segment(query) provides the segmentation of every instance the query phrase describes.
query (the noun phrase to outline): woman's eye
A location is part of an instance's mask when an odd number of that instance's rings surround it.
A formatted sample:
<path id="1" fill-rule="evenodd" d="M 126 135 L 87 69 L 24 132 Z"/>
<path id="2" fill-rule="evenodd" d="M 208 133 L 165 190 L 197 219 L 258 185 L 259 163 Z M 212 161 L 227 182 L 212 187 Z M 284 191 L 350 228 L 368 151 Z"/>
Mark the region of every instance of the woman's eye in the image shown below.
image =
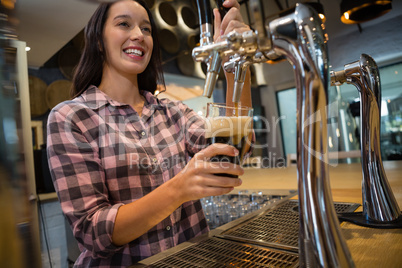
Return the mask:
<path id="1" fill-rule="evenodd" d="M 151 33 L 151 28 L 149 27 L 143 27 L 142 30 L 146 32 Z"/>
<path id="2" fill-rule="evenodd" d="M 129 24 L 126 22 L 121 22 L 117 25 L 120 26 L 125 27 L 129 27 Z"/>

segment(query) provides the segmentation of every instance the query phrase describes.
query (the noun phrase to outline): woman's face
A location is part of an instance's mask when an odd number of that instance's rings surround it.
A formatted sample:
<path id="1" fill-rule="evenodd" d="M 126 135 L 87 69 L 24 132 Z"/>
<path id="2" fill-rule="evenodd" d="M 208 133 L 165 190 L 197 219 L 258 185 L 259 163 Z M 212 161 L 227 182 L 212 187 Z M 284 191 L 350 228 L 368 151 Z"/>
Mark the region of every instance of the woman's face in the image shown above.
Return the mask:
<path id="1" fill-rule="evenodd" d="M 153 46 L 153 40 L 151 32 L 152 31 L 150 22 L 146 9 L 136 2 L 131 0 L 123 0 L 115 3 L 110 7 L 108 17 L 105 23 L 103 36 L 106 53 L 106 63 L 104 68 L 108 68 L 111 72 L 125 73 L 130 75 L 142 73 L 148 65 L 152 54 Z"/>

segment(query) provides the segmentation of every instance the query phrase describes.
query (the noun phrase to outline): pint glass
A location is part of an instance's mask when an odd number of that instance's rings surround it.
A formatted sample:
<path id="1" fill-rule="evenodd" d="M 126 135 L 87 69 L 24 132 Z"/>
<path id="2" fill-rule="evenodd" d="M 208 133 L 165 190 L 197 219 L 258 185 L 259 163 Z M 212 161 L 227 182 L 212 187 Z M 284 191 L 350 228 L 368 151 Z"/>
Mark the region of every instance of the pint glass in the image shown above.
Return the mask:
<path id="1" fill-rule="evenodd" d="M 239 155 L 235 157 L 224 155 L 218 155 L 213 157 L 210 161 L 217 162 L 230 162 L 238 165 L 242 165 L 244 157 L 251 147 L 251 137 L 253 113 L 253 109 L 249 107 L 239 106 L 228 106 L 225 104 L 209 103 L 207 104 L 206 127 L 206 140 L 208 145 L 219 143 L 228 144 L 234 146 L 239 151 Z M 236 177 L 238 176 L 227 174 L 219 174 L 223 176 Z"/>

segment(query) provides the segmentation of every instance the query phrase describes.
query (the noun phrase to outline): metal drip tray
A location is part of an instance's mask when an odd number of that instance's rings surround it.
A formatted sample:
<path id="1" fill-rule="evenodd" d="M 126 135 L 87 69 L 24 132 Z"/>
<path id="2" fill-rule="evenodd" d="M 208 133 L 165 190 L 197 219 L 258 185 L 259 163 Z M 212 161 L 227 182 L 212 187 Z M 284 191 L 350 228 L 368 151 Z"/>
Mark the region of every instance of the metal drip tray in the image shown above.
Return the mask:
<path id="1" fill-rule="evenodd" d="M 161 267 L 165 268 L 170 267 L 181 267 L 185 268 L 196 267 L 217 267 L 215 268 L 227 267 L 298 267 L 298 254 L 290 252 L 268 248 L 212 237 L 186 248 L 152 264 L 146 267 Z"/>
<path id="2" fill-rule="evenodd" d="M 298 205 L 298 200 L 288 200 L 270 210 L 268 210 L 258 216 L 226 230 L 222 232 L 219 236 L 220 237 L 228 239 L 268 246 L 290 250 L 298 251 L 299 218 Z M 336 212 L 338 213 L 354 211 L 359 205 L 354 203 L 334 203 Z"/>
<path id="3" fill-rule="evenodd" d="M 142 261 L 132 267 L 175 267 L 180 268 L 209 267 L 299 267 L 298 246 L 299 223 L 298 200 L 290 200 L 292 195 L 288 195 L 288 197 L 259 210 L 251 213 L 217 228 L 204 235 L 192 239 L 173 248 Z M 334 203 L 336 213 L 351 212 L 361 205 L 353 203 Z"/>

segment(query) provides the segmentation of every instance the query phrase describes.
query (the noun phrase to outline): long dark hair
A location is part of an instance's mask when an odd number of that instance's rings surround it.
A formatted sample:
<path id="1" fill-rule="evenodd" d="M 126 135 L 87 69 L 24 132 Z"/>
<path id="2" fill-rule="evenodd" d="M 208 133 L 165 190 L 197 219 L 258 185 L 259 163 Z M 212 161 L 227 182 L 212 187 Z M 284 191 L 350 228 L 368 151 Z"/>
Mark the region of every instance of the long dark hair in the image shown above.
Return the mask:
<path id="1" fill-rule="evenodd" d="M 84 30 L 85 42 L 84 48 L 79 62 L 76 68 L 73 79 L 73 86 L 71 91 L 71 95 L 73 98 L 80 95 L 83 92 L 91 85 L 99 86 L 102 76 L 103 66 L 106 56 L 103 38 L 103 29 L 108 16 L 108 11 L 113 2 L 101 3 L 90 19 Z M 138 75 L 138 83 L 139 89 L 149 91 L 154 93 L 157 87 L 158 83 L 165 86 L 161 61 L 160 56 L 160 49 L 156 25 L 151 13 L 145 2 L 141 0 L 133 0 L 145 8 L 149 17 L 152 29 L 153 49 L 150 61 L 144 72 Z"/>

